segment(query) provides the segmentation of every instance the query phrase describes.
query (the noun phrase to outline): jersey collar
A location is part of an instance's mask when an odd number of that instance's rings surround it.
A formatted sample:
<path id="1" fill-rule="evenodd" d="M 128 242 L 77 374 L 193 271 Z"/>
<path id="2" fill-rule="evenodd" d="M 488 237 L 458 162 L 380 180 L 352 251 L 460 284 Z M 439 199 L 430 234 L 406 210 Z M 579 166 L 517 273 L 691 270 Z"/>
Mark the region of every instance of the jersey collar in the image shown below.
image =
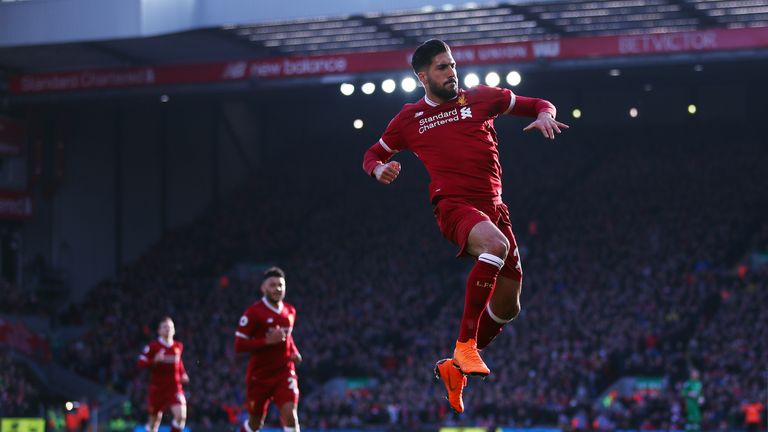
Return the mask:
<path id="1" fill-rule="evenodd" d="M 262 297 L 262 301 L 265 305 L 268 308 L 274 312 L 278 314 L 280 314 L 283 308 L 283 301 L 279 302 L 278 307 L 276 308 L 272 305 L 266 297 Z"/>
<path id="2" fill-rule="evenodd" d="M 167 348 L 169 348 L 173 346 L 173 342 L 171 342 L 171 344 L 166 343 L 166 342 L 163 338 L 159 337 L 158 338 L 159 343 Z"/>

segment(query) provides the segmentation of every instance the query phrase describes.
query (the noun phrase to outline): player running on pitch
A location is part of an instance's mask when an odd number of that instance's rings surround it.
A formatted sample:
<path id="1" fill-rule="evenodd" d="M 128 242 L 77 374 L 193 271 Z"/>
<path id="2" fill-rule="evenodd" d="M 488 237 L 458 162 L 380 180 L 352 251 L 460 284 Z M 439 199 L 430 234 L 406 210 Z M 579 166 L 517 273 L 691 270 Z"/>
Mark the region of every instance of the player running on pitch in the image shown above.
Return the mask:
<path id="1" fill-rule="evenodd" d="M 401 168 L 400 162 L 387 161 L 400 150 L 412 150 L 424 164 L 431 178 L 429 190 L 436 220 L 443 235 L 459 246 L 459 254 L 478 258 L 467 280 L 463 315 L 453 357 L 437 362 L 435 372 L 444 382 L 452 408 L 459 412 L 464 410 L 462 392 L 466 384 L 466 375 L 487 376 L 490 372 L 479 354 L 501 331 L 503 326 L 519 314 L 522 277 L 520 259 L 507 208 L 501 198 L 501 169 L 493 120 L 500 114 L 536 117 L 523 131 L 538 129 L 550 140 L 568 126 L 555 120 L 556 108 L 546 100 L 520 96 L 507 89 L 479 86 L 466 90 L 459 88 L 455 62 L 446 42 L 433 39 L 421 44 L 412 55 L 412 67 L 427 94 L 417 102 L 405 105 L 389 124 L 380 140 L 367 150 L 362 168 L 382 184 L 389 184 L 397 178 Z"/>
<path id="2" fill-rule="evenodd" d="M 159 338 L 146 345 L 138 360 L 138 367 L 150 369 L 150 382 L 148 388 L 148 402 L 149 420 L 145 430 L 149 432 L 157 432 L 162 419 L 164 411 L 170 409 L 173 415 L 171 432 L 181 432 L 185 426 L 187 409 L 185 396 L 181 385 L 189 382 L 189 378 L 181 358 L 183 350 L 182 342 L 174 341 L 175 330 L 174 323 L 170 317 L 165 317 L 159 322 L 158 333 Z"/>
<path id="3" fill-rule="evenodd" d="M 270 400 L 274 400 L 280 412 L 280 418 L 284 432 L 299 432 L 297 409 L 299 397 L 299 391 L 295 365 L 301 362 L 302 358 L 293 340 L 292 332 L 296 317 L 296 309 L 291 305 L 283 301 L 286 287 L 285 274 L 280 268 L 272 267 L 264 272 L 261 288 L 263 297 L 247 309 L 241 317 L 235 336 L 235 351 L 239 353 L 246 352 L 250 354 L 246 377 L 249 417 L 240 428 L 240 432 L 256 432 L 263 426 Z"/>

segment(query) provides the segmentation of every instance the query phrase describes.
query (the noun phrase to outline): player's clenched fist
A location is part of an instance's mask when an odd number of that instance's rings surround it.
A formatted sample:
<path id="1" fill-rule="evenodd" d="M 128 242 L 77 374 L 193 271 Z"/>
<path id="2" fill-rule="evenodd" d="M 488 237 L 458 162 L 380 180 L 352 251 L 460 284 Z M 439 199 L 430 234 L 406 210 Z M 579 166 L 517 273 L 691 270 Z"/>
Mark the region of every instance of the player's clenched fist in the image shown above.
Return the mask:
<path id="1" fill-rule="evenodd" d="M 393 161 L 385 164 L 381 164 L 374 168 L 373 173 L 376 179 L 380 182 L 384 184 L 389 184 L 395 180 L 399 174 L 401 169 L 401 165 L 398 161 Z"/>

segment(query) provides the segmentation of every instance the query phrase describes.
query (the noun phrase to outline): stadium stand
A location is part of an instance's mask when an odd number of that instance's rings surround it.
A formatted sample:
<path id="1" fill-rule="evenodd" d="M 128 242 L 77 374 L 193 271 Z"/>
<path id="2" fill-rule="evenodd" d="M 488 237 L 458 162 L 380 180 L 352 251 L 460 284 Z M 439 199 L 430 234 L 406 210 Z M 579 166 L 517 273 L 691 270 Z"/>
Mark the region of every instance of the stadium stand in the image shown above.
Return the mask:
<path id="1" fill-rule="evenodd" d="M 439 236 L 428 214 L 419 175 L 404 178 L 392 191 L 381 191 L 363 178 L 351 182 L 340 173 L 321 180 L 297 172 L 295 181 L 309 186 L 296 190 L 291 182 L 269 181 L 289 167 L 276 164 L 234 197 L 225 208 L 172 235 L 115 279 L 98 286 L 82 307 L 93 328 L 84 339 L 68 347 L 62 358 L 75 369 L 130 395 L 136 406 L 143 406 L 145 378 L 132 367 L 142 343 L 154 337 L 154 319 L 167 313 L 175 318 L 190 374 L 191 421 L 209 425 L 234 420 L 243 403 L 242 362 L 234 357 L 231 337 L 237 317 L 249 302 L 259 298 L 254 282 L 240 279 L 230 270 L 238 263 L 278 263 L 288 270 L 288 297 L 300 311 L 295 336 L 306 360 L 299 370 L 302 399 L 300 416 L 308 427 L 359 427 L 369 425 L 394 425 L 395 430 L 445 423 L 476 425 L 570 425 L 581 417 L 622 428 L 681 428 L 679 387 L 691 368 L 701 369 L 706 401 L 705 427 L 740 427 L 740 404 L 766 396 L 760 386 L 765 360 L 765 267 L 739 276 L 734 265 L 751 250 L 765 204 L 761 191 L 768 187 L 759 174 L 764 161 L 754 157 L 757 141 L 730 142 L 729 156 L 721 159 L 719 143 L 729 132 L 711 127 L 689 139 L 672 140 L 668 129 L 660 127 L 628 131 L 577 132 L 565 148 L 519 147 L 508 158 L 508 199 L 521 244 L 526 276 L 522 315 L 486 352 L 494 374 L 485 382 L 472 382 L 467 393 L 467 415 L 453 419 L 431 377 L 431 363 L 445 356 L 456 331 L 454 322 L 461 309 L 462 265 L 453 261 L 452 247 Z M 662 377 L 666 390 L 646 398 L 621 398 L 607 409 L 595 408 L 595 400 L 614 382 L 624 376 Z M 369 379 L 369 386 L 338 392 L 323 384 L 336 377 Z"/>

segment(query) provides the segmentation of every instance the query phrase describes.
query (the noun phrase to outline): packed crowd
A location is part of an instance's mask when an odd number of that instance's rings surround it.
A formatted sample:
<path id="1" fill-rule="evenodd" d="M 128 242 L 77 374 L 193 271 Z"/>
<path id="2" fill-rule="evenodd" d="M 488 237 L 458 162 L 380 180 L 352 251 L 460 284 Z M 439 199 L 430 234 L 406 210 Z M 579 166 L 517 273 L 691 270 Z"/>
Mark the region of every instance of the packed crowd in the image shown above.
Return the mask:
<path id="1" fill-rule="evenodd" d="M 386 189 L 361 174 L 356 158 L 349 161 L 354 170 L 343 169 L 321 176 L 306 172 L 289 181 L 269 181 L 284 168 L 277 164 L 231 198 L 227 206 L 172 234 L 118 276 L 96 287 L 81 307 L 93 330 L 61 353 L 60 360 L 82 373 L 128 395 L 142 407 L 147 377 L 134 368 L 141 346 L 153 338 L 159 317 L 173 316 L 191 380 L 188 390 L 190 424 L 215 424 L 235 421 L 243 405 L 245 359 L 234 355 L 232 344 L 237 318 L 250 303 L 259 299 L 258 285 L 234 267 L 239 263 L 278 264 L 287 270 L 287 300 L 299 309 L 294 337 L 305 360 L 298 369 L 301 390 L 300 417 L 303 426 L 342 427 L 378 424 L 410 429 L 426 424 L 555 425 L 577 429 L 583 426 L 667 428 L 683 427 L 679 387 L 694 367 L 701 371 L 704 391 L 704 428 L 741 427 L 743 403 L 765 399 L 766 333 L 768 293 L 766 269 L 752 268 L 742 275 L 734 267 L 758 243 L 768 186 L 756 140 L 732 143 L 725 158 L 716 144 L 728 131 L 708 130 L 711 144 L 670 140 L 668 130 L 575 132 L 556 147 L 549 144 L 502 150 L 507 199 L 521 250 L 524 271 L 523 312 L 483 354 L 493 372 L 486 381 L 471 380 L 465 397 L 467 413 L 459 417 L 451 414 L 431 373 L 435 361 L 450 355 L 463 305 L 464 278 L 470 261 L 453 259 L 455 249 L 439 235 L 426 200 L 426 180 L 414 159 L 403 162 L 412 169 Z M 666 390 L 648 400 L 622 400 L 609 409 L 602 409 L 594 402 L 615 380 L 627 375 L 664 377 Z M 322 384 L 339 377 L 373 377 L 377 385 L 344 393 L 332 392 Z M 616 135 L 627 138 L 617 145 Z"/>
<path id="2" fill-rule="evenodd" d="M 38 380 L 24 364 L 16 360 L 6 352 L 0 350 L 0 417 L 14 417 L 37 416 L 42 415 L 43 409 L 43 388 Z"/>

